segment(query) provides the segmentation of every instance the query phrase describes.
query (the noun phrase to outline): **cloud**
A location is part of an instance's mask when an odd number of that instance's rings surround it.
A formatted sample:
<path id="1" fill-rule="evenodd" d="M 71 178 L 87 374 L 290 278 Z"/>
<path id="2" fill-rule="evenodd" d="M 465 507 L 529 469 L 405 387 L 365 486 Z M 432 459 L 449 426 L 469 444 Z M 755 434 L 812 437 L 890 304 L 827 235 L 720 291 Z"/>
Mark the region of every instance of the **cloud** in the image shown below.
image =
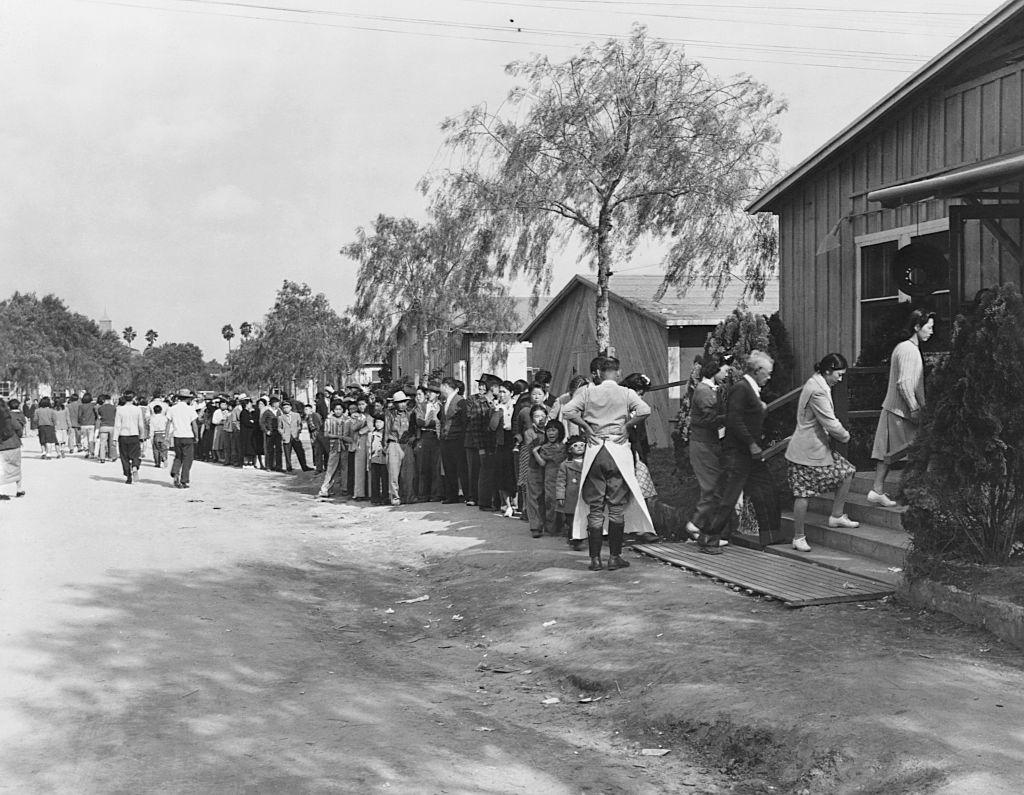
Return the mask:
<path id="1" fill-rule="evenodd" d="M 259 202 L 234 185 L 224 185 L 214 189 L 200 197 L 197 201 L 193 213 L 202 220 L 220 221 L 233 220 L 254 214 L 259 208 Z"/>
<path id="2" fill-rule="evenodd" d="M 219 142 L 229 136 L 233 131 L 232 126 L 223 119 L 203 117 L 170 120 L 149 116 L 138 120 L 127 129 L 123 135 L 124 148 L 130 153 L 137 156 L 151 156 L 156 152 L 185 152 Z"/>

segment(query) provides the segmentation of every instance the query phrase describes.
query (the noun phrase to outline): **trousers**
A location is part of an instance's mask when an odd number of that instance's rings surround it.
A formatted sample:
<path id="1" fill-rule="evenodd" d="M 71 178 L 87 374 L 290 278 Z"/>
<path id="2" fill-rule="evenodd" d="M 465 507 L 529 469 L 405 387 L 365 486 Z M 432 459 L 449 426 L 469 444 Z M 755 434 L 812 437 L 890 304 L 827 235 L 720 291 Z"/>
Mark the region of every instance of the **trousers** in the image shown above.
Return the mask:
<path id="1" fill-rule="evenodd" d="M 534 532 L 542 532 L 546 529 L 553 530 L 553 528 L 547 528 L 547 515 L 545 499 L 544 468 L 537 466 L 529 466 L 527 472 L 527 478 L 525 492 L 525 501 L 530 530 Z"/>
<path id="2" fill-rule="evenodd" d="M 478 502 L 478 486 L 480 474 L 481 457 L 477 448 L 464 448 L 463 457 L 465 460 L 465 468 L 466 476 L 463 482 L 463 495 L 467 501 Z"/>
<path id="3" fill-rule="evenodd" d="M 342 448 L 339 443 L 331 448 L 323 481 L 317 496 L 324 497 L 330 496 L 332 487 L 335 480 L 340 480 L 344 488 L 348 472 L 348 452 Z"/>
<path id="4" fill-rule="evenodd" d="M 291 455 L 294 450 L 300 467 L 303 471 L 307 469 L 307 463 L 304 448 L 299 439 L 293 437 L 287 442 L 283 443 L 284 459 L 287 470 L 292 471 L 292 466 Z"/>
<path id="5" fill-rule="evenodd" d="M 468 464 L 462 437 L 441 439 L 441 455 L 444 471 L 444 497 L 446 501 L 455 501 L 459 499 L 460 491 L 464 495 L 464 499 L 470 499 L 466 495 L 468 491 Z"/>
<path id="6" fill-rule="evenodd" d="M 123 474 L 129 478 L 132 474 L 132 469 L 137 469 L 141 467 L 141 441 L 138 435 L 120 436 L 118 439 L 118 448 Z"/>
<path id="7" fill-rule="evenodd" d="M 692 521 L 698 527 L 704 529 L 699 520 L 706 521 L 705 515 L 716 506 L 716 488 L 722 472 L 721 460 L 721 443 L 716 443 L 697 441 L 691 438 L 688 451 L 690 463 L 700 489 L 700 494 L 694 510 Z"/>
<path id="8" fill-rule="evenodd" d="M 401 445 L 396 442 L 392 441 L 387 444 L 387 457 L 388 487 L 389 497 L 392 502 L 400 501 L 400 488 L 399 479 L 405 453 Z"/>
<path id="9" fill-rule="evenodd" d="M 174 449 L 175 457 L 172 465 L 171 474 L 175 479 L 186 486 L 190 481 L 190 473 L 194 457 L 195 447 L 195 440 L 192 438 L 181 438 L 175 437 L 174 442 Z"/>
<path id="10" fill-rule="evenodd" d="M 731 522 L 735 506 L 742 492 L 751 499 L 759 526 L 762 530 L 774 536 L 778 534 L 781 518 L 781 513 L 778 498 L 771 475 L 765 463 L 752 457 L 749 452 L 733 447 L 725 450 L 723 471 L 719 481 L 716 497 L 716 507 L 705 515 L 710 515 L 710 520 L 704 520 L 706 525 L 697 524 L 707 535 L 728 537 L 731 533 Z"/>
<path id="11" fill-rule="evenodd" d="M 599 533 L 603 533 L 605 514 L 606 509 L 610 527 L 616 524 L 624 527 L 625 509 L 630 497 L 629 488 L 611 455 L 603 445 L 595 457 L 581 488 L 581 496 L 589 509 L 587 521 L 588 533 L 591 537 L 595 530 Z"/>

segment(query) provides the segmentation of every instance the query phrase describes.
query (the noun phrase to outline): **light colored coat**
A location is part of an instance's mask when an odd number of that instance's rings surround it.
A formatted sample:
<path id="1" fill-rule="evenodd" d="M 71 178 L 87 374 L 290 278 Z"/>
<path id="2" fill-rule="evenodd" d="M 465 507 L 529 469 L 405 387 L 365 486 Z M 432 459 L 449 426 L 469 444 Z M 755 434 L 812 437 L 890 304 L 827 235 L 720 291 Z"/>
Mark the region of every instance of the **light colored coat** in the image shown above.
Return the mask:
<path id="1" fill-rule="evenodd" d="M 798 401 L 796 429 L 788 445 L 785 456 L 791 462 L 807 466 L 827 466 L 833 463 L 830 438 L 844 444 L 850 440 L 850 434 L 836 417 L 831 390 L 822 374 L 816 373 L 804 385 Z"/>
<path id="2" fill-rule="evenodd" d="M 925 405 L 923 362 L 919 347 L 909 339 L 895 346 L 891 360 L 887 393 L 881 407 L 903 418 L 911 418 L 914 413 Z"/>

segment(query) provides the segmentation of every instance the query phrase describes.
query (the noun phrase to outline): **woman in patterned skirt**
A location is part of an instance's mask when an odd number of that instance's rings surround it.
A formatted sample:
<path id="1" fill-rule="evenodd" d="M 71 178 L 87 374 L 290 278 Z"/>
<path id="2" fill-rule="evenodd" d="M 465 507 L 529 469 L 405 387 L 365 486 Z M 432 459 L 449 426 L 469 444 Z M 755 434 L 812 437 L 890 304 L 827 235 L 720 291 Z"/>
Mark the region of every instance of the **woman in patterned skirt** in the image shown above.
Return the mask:
<path id="1" fill-rule="evenodd" d="M 797 425 L 786 452 L 789 482 L 795 498 L 793 516 L 794 535 L 792 544 L 794 549 L 805 552 L 811 551 L 805 537 L 805 524 L 809 497 L 835 490 L 832 509 L 828 522 L 829 527 L 855 528 L 860 524 L 850 519 L 843 511 L 855 471 L 854 466 L 831 448 L 830 439 L 846 444 L 850 438 L 849 431 L 836 419 L 831 389 L 843 379 L 848 363 L 840 353 L 829 353 L 815 367 L 815 374 L 805 383 L 799 399 L 797 411 Z"/>

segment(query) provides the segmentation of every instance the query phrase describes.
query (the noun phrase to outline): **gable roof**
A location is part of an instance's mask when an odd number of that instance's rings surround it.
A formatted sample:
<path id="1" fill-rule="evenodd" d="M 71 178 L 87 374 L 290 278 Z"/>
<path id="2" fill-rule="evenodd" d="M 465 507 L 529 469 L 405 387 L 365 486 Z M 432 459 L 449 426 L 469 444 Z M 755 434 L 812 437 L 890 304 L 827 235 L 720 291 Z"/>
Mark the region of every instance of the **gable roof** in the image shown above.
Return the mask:
<path id="1" fill-rule="evenodd" d="M 963 69 L 970 58 L 980 58 L 991 68 L 992 60 L 1003 56 L 1006 42 L 998 42 L 999 37 L 1019 39 L 1024 28 L 1024 0 L 1008 0 L 922 67 L 839 133 L 833 137 L 755 199 L 747 208 L 749 213 L 770 211 L 779 198 L 810 172 L 824 162 L 841 147 L 847 144 L 894 109 L 942 81 L 953 84 L 967 80 L 971 76 Z"/>
<path id="2" fill-rule="evenodd" d="M 734 308 L 743 303 L 754 313 L 771 314 L 779 308 L 779 286 L 777 278 L 768 282 L 764 300 L 758 303 L 743 300 L 744 284 L 733 281 L 725 289 L 717 307 L 713 300 L 714 288 L 693 285 L 682 296 L 671 286 L 659 301 L 654 298 L 663 281 L 660 275 L 616 275 L 611 278 L 608 299 L 666 326 L 715 326 Z M 594 279 L 577 274 L 567 284 L 532 320 L 519 336 L 526 340 L 544 320 L 556 310 L 574 289 L 580 286 L 596 293 L 597 285 Z"/>

